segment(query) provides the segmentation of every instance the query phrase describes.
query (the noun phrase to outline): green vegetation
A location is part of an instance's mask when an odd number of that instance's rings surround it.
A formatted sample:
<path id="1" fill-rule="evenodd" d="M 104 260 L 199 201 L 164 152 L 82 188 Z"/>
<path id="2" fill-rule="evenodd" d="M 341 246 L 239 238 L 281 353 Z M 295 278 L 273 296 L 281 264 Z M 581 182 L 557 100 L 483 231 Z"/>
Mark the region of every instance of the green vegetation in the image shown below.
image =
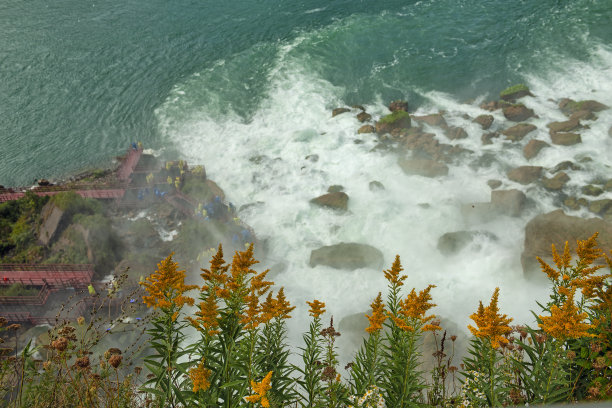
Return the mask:
<path id="1" fill-rule="evenodd" d="M 34 248 L 36 245 L 36 229 L 40 221 L 39 216 L 42 208 L 48 200 L 48 197 L 40 197 L 31 192 L 27 192 L 25 196 L 17 200 L 9 201 L 0 204 L 0 262 L 4 263 L 11 262 L 24 262 L 29 259 L 35 260 L 39 257 L 28 258 L 28 252 L 32 255 L 36 255 L 38 251 Z"/>
<path id="2" fill-rule="evenodd" d="M 40 290 L 38 288 L 26 287 L 21 283 L 17 282 L 8 286 L 0 286 L 0 296 L 12 297 L 23 296 L 37 296 Z"/>
<path id="3" fill-rule="evenodd" d="M 67 191 L 55 195 L 51 197 L 51 202 L 68 215 L 79 214 L 94 214 L 102 212 L 102 205 L 98 200 L 85 198 L 72 191 Z"/>
<path id="4" fill-rule="evenodd" d="M 214 200 L 214 194 L 208 185 L 205 179 L 197 177 L 191 177 L 187 178 L 181 188 L 182 192 L 200 202 L 205 203 L 210 202 Z"/>
<path id="5" fill-rule="evenodd" d="M 522 84 L 516 84 L 518 85 L 511 86 L 500 92 L 500 97 L 503 99 L 514 94 L 522 93 L 527 94 L 531 91 L 529 89 L 526 85 Z"/>
<path id="6" fill-rule="evenodd" d="M 485 307 L 481 301 L 468 328 L 474 336 L 460 370 L 453 360 L 454 336 L 448 336 L 437 317 L 431 314 L 433 284 L 420 291 L 402 288 L 407 283 L 399 257 L 384 274 L 388 283 L 385 301 L 381 292 L 371 304 L 365 340 L 347 369 L 348 377 L 341 378 L 333 316 L 324 328 L 325 304 L 316 299 L 308 303 L 312 320 L 298 353 L 303 365 L 289 364 L 286 322 L 294 311 L 281 288 L 273 295 L 273 282 L 266 280 L 267 270 L 258 274 L 254 269 L 253 247 L 235 254 L 231 263 L 225 262 L 221 246 L 212 258 L 209 269 L 202 269 L 203 286 L 185 285 L 185 273 L 173 259 L 172 254 L 158 264 L 158 269 L 142 282 L 144 304 L 151 309 L 150 323 L 146 331 L 150 347 L 144 357 L 146 372 L 137 366 L 133 372 L 119 370 L 132 364 L 117 347 L 98 356 L 91 353 L 100 337 L 84 338 L 72 323 L 55 328 L 41 365 L 37 367 L 34 353 L 44 348 L 27 346 L 16 358 L 0 358 L 0 386 L 10 407 L 82 406 L 93 407 L 306 407 L 315 408 L 444 406 L 449 407 L 515 406 L 612 399 L 612 273 L 603 273 L 601 259 L 612 269 L 612 260 L 596 244 L 597 233 L 587 240 L 578 241 L 573 265 L 568 243 L 560 255 L 553 246 L 553 266 L 537 258 L 551 285 L 549 302 L 538 307 L 537 326 L 511 326 L 512 318 L 500 312 L 498 287 Z M 421 352 L 423 336 L 429 331 L 435 340 L 434 367 L 429 373 L 423 367 Z M 0 331 L 16 331 L 15 325 L 3 327 L 7 321 L 0 319 Z M 86 326 L 88 330 L 101 319 L 96 317 Z M 76 324 L 85 328 L 84 318 Z M 196 306 L 195 313 L 185 305 Z"/>
<path id="7" fill-rule="evenodd" d="M 390 114 L 383 117 L 379 120 L 379 123 L 386 124 L 394 124 L 400 121 L 407 121 L 408 125 L 406 127 L 410 127 L 410 116 L 408 112 L 401 110 L 397 110 Z"/>

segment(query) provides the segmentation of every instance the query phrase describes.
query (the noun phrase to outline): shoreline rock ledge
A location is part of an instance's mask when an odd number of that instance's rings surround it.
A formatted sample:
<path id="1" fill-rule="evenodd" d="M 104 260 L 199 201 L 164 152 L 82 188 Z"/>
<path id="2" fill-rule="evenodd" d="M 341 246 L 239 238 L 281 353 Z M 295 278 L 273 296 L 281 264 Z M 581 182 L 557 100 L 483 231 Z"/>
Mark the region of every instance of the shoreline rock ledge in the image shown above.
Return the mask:
<path id="1" fill-rule="evenodd" d="M 366 244 L 352 243 L 346 243 L 342 242 L 338 244 L 322 247 L 311 251 L 310 262 L 310 267 L 315 267 L 319 265 L 324 265 L 336 269 L 353 270 L 361 268 L 368 268 L 377 270 L 381 270 L 384 264 L 383 253 L 376 248 Z"/>

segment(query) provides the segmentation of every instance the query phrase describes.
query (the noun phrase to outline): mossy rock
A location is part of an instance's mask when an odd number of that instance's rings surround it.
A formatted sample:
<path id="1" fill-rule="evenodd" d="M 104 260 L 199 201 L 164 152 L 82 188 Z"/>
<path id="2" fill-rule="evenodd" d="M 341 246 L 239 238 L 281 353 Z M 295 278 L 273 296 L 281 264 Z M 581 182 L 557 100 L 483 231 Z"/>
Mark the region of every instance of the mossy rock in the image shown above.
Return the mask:
<path id="1" fill-rule="evenodd" d="M 602 194 L 604 192 L 602 188 L 590 184 L 582 187 L 581 190 L 584 195 L 593 196 L 598 196 Z"/>
<path id="2" fill-rule="evenodd" d="M 406 111 L 398 110 L 394 112 L 381 118 L 376 124 L 376 130 L 379 134 L 388 133 L 395 129 L 405 129 L 410 128 L 411 122 L 410 115 Z"/>
<path id="3" fill-rule="evenodd" d="M 576 112 L 582 111 L 597 112 L 608 109 L 608 106 L 594 100 L 590 100 L 576 101 L 566 98 L 560 101 L 559 106 L 560 110 L 566 115 L 569 116 Z"/>
<path id="4" fill-rule="evenodd" d="M 511 86 L 500 92 L 500 99 L 507 101 L 514 101 L 519 98 L 526 96 L 533 96 L 527 86 L 523 84 L 516 84 L 518 85 Z"/>

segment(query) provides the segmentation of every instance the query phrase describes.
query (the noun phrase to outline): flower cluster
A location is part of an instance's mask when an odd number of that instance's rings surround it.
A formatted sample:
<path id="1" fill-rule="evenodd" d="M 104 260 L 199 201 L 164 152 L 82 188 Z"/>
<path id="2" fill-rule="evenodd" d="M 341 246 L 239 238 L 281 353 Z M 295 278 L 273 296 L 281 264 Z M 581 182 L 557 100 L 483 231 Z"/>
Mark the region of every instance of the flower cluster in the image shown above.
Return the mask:
<path id="1" fill-rule="evenodd" d="M 251 387 L 254 394 L 249 396 L 244 397 L 247 402 L 253 402 L 251 403 L 259 402 L 263 408 L 269 408 L 270 406 L 269 400 L 266 396 L 267 392 L 271 389 L 271 381 L 273 372 L 271 370 L 263 379 L 262 381 L 258 383 L 254 381 L 251 381 Z"/>
<path id="2" fill-rule="evenodd" d="M 210 386 L 209 378 L 211 374 L 211 370 L 204 367 L 204 359 L 195 367 L 191 368 L 188 372 L 189 372 L 189 376 L 193 384 L 193 388 L 192 389 L 194 393 L 198 392 L 199 390 L 206 391 Z"/>
<path id="3" fill-rule="evenodd" d="M 355 396 L 349 396 L 349 401 L 356 405 L 349 405 L 348 408 L 364 407 L 369 408 L 385 408 L 386 406 L 384 398 L 382 394 L 377 386 L 370 386 L 364 395 L 358 398 Z"/>
<path id="4" fill-rule="evenodd" d="M 574 302 L 574 295 L 576 290 L 575 288 L 567 293 L 567 297 L 561 308 L 556 305 L 551 306 L 550 310 L 551 316 L 539 316 L 541 323 L 538 324 L 544 332 L 557 339 L 564 339 L 586 337 L 594 336 L 587 331 L 594 326 L 583 322 L 587 317 L 587 313 L 583 312 L 581 314 Z"/>
<path id="5" fill-rule="evenodd" d="M 316 318 L 320 317 L 324 312 L 325 314 L 325 303 L 319 301 L 315 299 L 311 302 L 306 302 L 310 307 L 309 312 L 310 316 L 312 316 Z"/>
<path id="6" fill-rule="evenodd" d="M 509 343 L 507 339 L 503 336 L 513 331 L 508 325 L 513 319 L 499 313 L 498 304 L 499 288 L 496 288 L 492 296 L 490 304 L 486 308 L 480 301 L 478 311 L 469 317 L 477 324 L 477 329 L 469 324 L 468 328 L 476 337 L 489 339 L 493 348 L 497 348 L 501 345 Z"/>
<path id="7" fill-rule="evenodd" d="M 476 406 L 477 407 L 484 406 L 483 403 L 487 400 L 486 396 L 482 391 L 478 383 L 481 380 L 482 374 L 472 370 L 465 373 L 466 375 L 465 381 L 461 388 L 460 399 L 461 403 L 458 407 L 465 408 Z"/>
<path id="8" fill-rule="evenodd" d="M 371 305 L 372 311 L 372 316 L 365 315 L 369 319 L 370 326 L 366 328 L 366 332 L 373 333 L 382 330 L 382 325 L 386 319 L 385 310 L 385 306 L 382 300 L 382 296 L 380 292 Z"/>

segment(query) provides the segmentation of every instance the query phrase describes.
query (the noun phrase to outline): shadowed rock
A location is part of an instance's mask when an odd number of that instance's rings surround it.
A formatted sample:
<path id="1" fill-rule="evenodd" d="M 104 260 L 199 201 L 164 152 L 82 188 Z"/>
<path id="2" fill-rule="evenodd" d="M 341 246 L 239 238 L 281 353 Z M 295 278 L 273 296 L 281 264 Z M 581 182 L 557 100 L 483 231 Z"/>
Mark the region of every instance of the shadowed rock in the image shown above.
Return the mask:
<path id="1" fill-rule="evenodd" d="M 356 116 L 359 121 L 362 122 L 370 121 L 372 117 L 372 116 L 364 111 L 362 111 Z"/>
<path id="2" fill-rule="evenodd" d="M 542 184 L 547 190 L 552 191 L 557 191 L 561 190 L 570 179 L 570 177 L 564 172 L 558 172 L 554 177 L 550 178 L 545 178 L 542 180 Z"/>
<path id="3" fill-rule="evenodd" d="M 598 241 L 600 247 L 605 249 L 612 248 L 612 224 L 599 218 L 586 218 L 568 216 L 561 209 L 545 214 L 539 215 L 530 220 L 525 229 L 524 250 L 521 257 L 521 261 L 524 273 L 529 276 L 545 276 L 540 271 L 536 256 L 540 257 L 550 264 L 552 260 L 551 251 L 551 244 L 554 244 L 558 251 L 562 251 L 567 240 L 572 254 L 575 250 L 577 240 L 584 240 L 592 236 L 595 232 L 599 232 Z"/>
<path id="4" fill-rule="evenodd" d="M 442 114 L 437 114 L 433 114 L 421 116 L 413 116 L 414 120 L 420 123 L 425 123 L 431 126 L 439 127 L 444 129 L 449 128 Z"/>
<path id="5" fill-rule="evenodd" d="M 478 238 L 490 240 L 496 240 L 498 239 L 496 235 L 487 231 L 456 231 L 443 234 L 438 240 L 437 248 L 442 254 L 447 256 L 455 254 L 459 252 Z"/>
<path id="6" fill-rule="evenodd" d="M 348 208 L 348 200 L 349 198 L 347 194 L 338 190 L 337 192 L 332 192 L 322 195 L 311 200 L 310 201 L 312 204 L 332 209 L 346 211 Z"/>
<path id="7" fill-rule="evenodd" d="M 448 138 L 452 140 L 461 139 L 467 138 L 468 136 L 467 132 L 462 128 L 460 127 L 449 127 L 446 131 L 445 133 Z"/>
<path id="8" fill-rule="evenodd" d="M 528 108 L 521 104 L 516 104 L 518 105 L 513 105 L 507 106 L 503 108 L 503 113 L 506 118 L 511 121 L 517 122 L 521 122 L 531 117 L 536 116 L 533 110 Z"/>
<path id="9" fill-rule="evenodd" d="M 515 141 L 519 141 L 523 139 L 527 134 L 537 129 L 535 125 L 524 123 L 520 123 L 513 126 L 501 132 L 505 135 L 507 140 Z"/>
<path id="10" fill-rule="evenodd" d="M 484 114 L 476 117 L 473 121 L 474 123 L 478 123 L 484 131 L 490 128 L 494 120 L 494 118 L 492 115 Z"/>
<path id="11" fill-rule="evenodd" d="M 491 204 L 494 211 L 501 214 L 512 216 L 519 216 L 522 212 L 525 206 L 527 199 L 525 195 L 522 191 L 515 189 L 508 190 L 496 190 L 491 192 Z"/>
<path id="12" fill-rule="evenodd" d="M 335 245 L 321 247 L 312 251 L 310 259 L 310 266 L 314 267 L 318 265 L 323 265 L 338 269 L 352 270 L 362 268 L 381 269 L 383 265 L 383 253 L 376 248 L 369 245 L 356 243 L 340 243 Z"/>
<path id="13" fill-rule="evenodd" d="M 332 117 L 334 117 L 343 113 L 349 112 L 351 110 L 347 108 L 336 108 L 332 110 Z"/>

